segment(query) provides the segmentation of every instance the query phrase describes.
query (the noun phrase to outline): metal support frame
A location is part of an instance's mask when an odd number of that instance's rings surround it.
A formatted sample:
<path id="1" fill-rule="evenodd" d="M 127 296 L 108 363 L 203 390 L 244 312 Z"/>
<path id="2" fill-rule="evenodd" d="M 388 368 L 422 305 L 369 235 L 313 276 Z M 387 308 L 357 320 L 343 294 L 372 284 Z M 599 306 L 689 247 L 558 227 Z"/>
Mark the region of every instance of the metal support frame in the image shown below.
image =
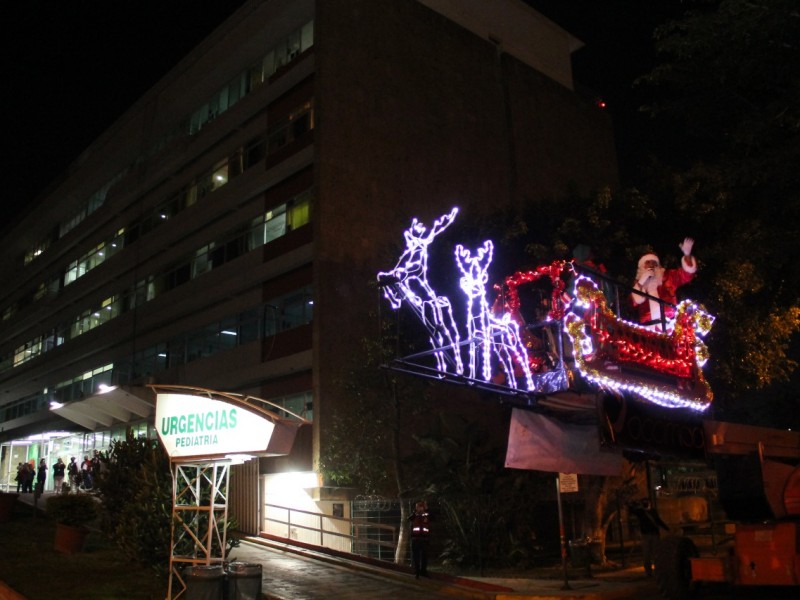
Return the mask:
<path id="1" fill-rule="evenodd" d="M 531 391 L 513 388 L 505 385 L 470 378 L 462 375 L 443 372 L 433 367 L 422 364 L 416 361 L 420 354 L 395 359 L 390 363 L 381 366 L 383 368 L 420 377 L 463 386 L 500 395 L 503 403 L 522 408 L 535 408 L 543 397 L 570 389 L 570 376 L 563 360 L 560 358 L 560 365 L 552 371 L 532 375 L 536 390 Z"/>
<path id="2" fill-rule="evenodd" d="M 172 462 L 173 485 L 170 572 L 167 600 L 176 600 L 184 596 L 187 586 L 183 571 L 187 566 L 200 565 L 221 565 L 225 562 L 227 547 L 228 499 L 229 480 L 231 460 L 216 461 Z"/>

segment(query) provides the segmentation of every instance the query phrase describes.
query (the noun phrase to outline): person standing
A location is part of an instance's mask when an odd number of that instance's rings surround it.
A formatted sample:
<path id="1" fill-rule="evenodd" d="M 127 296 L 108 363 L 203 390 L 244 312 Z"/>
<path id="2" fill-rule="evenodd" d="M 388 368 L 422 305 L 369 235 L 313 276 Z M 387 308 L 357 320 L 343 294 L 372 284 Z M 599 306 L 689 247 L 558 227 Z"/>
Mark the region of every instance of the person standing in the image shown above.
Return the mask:
<path id="1" fill-rule="evenodd" d="M 46 461 L 43 457 L 39 463 L 36 475 L 36 490 L 35 492 L 37 496 L 41 496 L 44 491 L 46 480 L 48 468 Z"/>
<path id="2" fill-rule="evenodd" d="M 70 490 L 74 493 L 78 492 L 77 491 L 77 485 L 78 481 L 79 467 L 75 457 L 73 456 L 70 460 L 67 470 L 69 481 Z"/>
<path id="3" fill-rule="evenodd" d="M 86 454 L 81 465 L 81 471 L 82 481 L 84 489 L 91 489 L 93 486 L 92 462 Z"/>
<path id="4" fill-rule="evenodd" d="M 654 254 L 645 254 L 639 259 L 636 279 L 631 297 L 634 306 L 638 311 L 640 324 L 651 326 L 659 330 L 662 317 L 662 305 L 664 309 L 663 313 L 667 320 L 674 318 L 676 310 L 674 306 L 677 302 L 677 289 L 693 280 L 697 269 L 697 263 L 692 254 L 694 239 L 687 237 L 679 246 L 683 254 L 680 269 L 665 269 L 661 267 L 658 256 Z"/>
<path id="5" fill-rule="evenodd" d="M 56 462 L 53 466 L 54 478 L 54 490 L 56 494 L 61 494 L 65 475 L 66 466 L 61 458 L 59 457 Z"/>
<path id="6" fill-rule="evenodd" d="M 415 506 L 415 510 L 409 518 L 411 525 L 411 547 L 412 563 L 415 573 L 417 580 L 420 575 L 427 577 L 427 556 L 430 531 L 430 516 L 427 505 L 425 501 L 418 501 Z"/>
<path id="7" fill-rule="evenodd" d="M 18 463 L 15 480 L 17 483 L 16 490 L 19 494 L 21 490 L 24 491 L 26 474 L 26 468 L 24 463 Z"/>
<path id="8" fill-rule="evenodd" d="M 654 552 L 660 536 L 660 528 L 669 532 L 669 528 L 660 517 L 655 509 L 651 504 L 649 499 L 643 499 L 628 506 L 630 510 L 637 518 L 639 525 L 641 536 L 641 543 L 644 569 L 647 577 L 652 577 Z"/>
<path id="9" fill-rule="evenodd" d="M 93 485 L 97 482 L 102 470 L 102 456 L 99 450 L 94 450 L 93 456 L 91 460 L 92 465 L 92 469 L 91 469 Z"/>
<path id="10" fill-rule="evenodd" d="M 22 493 L 33 493 L 33 482 L 35 478 L 36 474 L 33 464 L 30 462 L 26 462 L 24 465 L 23 478 L 23 486 Z"/>

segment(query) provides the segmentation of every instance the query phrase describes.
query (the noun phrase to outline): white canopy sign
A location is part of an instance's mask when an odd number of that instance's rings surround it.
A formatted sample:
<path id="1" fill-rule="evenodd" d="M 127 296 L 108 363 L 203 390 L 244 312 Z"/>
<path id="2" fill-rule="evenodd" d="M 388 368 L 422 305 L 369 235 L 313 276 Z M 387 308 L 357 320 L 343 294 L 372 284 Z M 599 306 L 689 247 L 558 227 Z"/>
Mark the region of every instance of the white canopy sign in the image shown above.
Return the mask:
<path id="1" fill-rule="evenodd" d="M 274 423 L 241 406 L 197 395 L 162 393 L 157 395 L 156 412 L 156 426 L 159 437 L 171 458 L 206 457 L 219 455 L 256 453 L 263 452 L 268 445 L 275 428 Z"/>

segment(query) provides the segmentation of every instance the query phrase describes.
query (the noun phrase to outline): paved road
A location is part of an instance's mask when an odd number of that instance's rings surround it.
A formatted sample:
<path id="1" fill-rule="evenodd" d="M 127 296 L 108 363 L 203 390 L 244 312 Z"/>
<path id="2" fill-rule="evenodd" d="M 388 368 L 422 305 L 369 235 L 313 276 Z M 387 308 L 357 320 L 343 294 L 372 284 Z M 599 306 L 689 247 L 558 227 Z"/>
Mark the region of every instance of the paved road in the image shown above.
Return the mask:
<path id="1" fill-rule="evenodd" d="M 472 579 L 468 586 L 464 581 L 450 581 L 438 578 L 415 580 L 411 574 L 383 569 L 377 569 L 350 561 L 328 557 L 312 552 L 316 557 L 310 558 L 278 546 L 244 542 L 230 553 L 233 560 L 262 564 L 262 592 L 268 600 L 372 600 L 465 598 L 480 600 L 521 600 L 525 599 L 554 600 L 663 600 L 653 579 L 645 579 L 640 567 L 621 572 L 610 576 L 572 581 L 570 590 L 563 590 L 563 582 L 550 579 L 529 580 L 480 578 Z M 752 587 L 740 586 L 735 588 L 705 585 L 700 596 L 704 600 L 729 600 L 733 597 L 742 600 L 796 600 L 798 588 Z"/>

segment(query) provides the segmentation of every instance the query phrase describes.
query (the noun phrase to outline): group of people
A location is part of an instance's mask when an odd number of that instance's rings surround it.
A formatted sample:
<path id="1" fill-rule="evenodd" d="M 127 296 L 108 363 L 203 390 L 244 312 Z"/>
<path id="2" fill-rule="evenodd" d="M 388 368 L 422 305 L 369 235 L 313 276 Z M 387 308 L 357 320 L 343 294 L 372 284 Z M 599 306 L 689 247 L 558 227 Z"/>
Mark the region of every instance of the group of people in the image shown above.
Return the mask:
<path id="1" fill-rule="evenodd" d="M 15 479 L 17 483 L 17 493 L 34 493 L 34 481 L 35 483 L 35 493 L 40 494 L 43 492 L 47 476 L 47 472 L 48 468 L 45 459 L 41 459 L 37 468 L 34 468 L 33 462 L 18 463 L 17 472 Z"/>
<path id="2" fill-rule="evenodd" d="M 36 471 L 33 465 L 27 462 L 23 463 L 18 463 L 15 480 L 17 483 L 17 493 L 32 493 L 34 480 L 36 479 Z"/>
<path id="3" fill-rule="evenodd" d="M 55 494 L 67 493 L 71 491 L 77 491 L 79 483 L 83 485 L 84 489 L 91 489 L 94 484 L 94 477 L 100 472 L 102 465 L 100 452 L 95 450 L 92 458 L 86 455 L 80 465 L 73 456 L 67 466 L 60 456 L 52 466 L 54 489 Z M 42 458 L 39 462 L 38 467 L 34 468 L 33 462 L 18 463 L 15 480 L 17 484 L 17 493 L 34 493 L 34 484 L 37 495 L 44 491 L 49 469 L 46 459 Z M 64 486 L 65 478 L 69 483 L 68 487 Z"/>

